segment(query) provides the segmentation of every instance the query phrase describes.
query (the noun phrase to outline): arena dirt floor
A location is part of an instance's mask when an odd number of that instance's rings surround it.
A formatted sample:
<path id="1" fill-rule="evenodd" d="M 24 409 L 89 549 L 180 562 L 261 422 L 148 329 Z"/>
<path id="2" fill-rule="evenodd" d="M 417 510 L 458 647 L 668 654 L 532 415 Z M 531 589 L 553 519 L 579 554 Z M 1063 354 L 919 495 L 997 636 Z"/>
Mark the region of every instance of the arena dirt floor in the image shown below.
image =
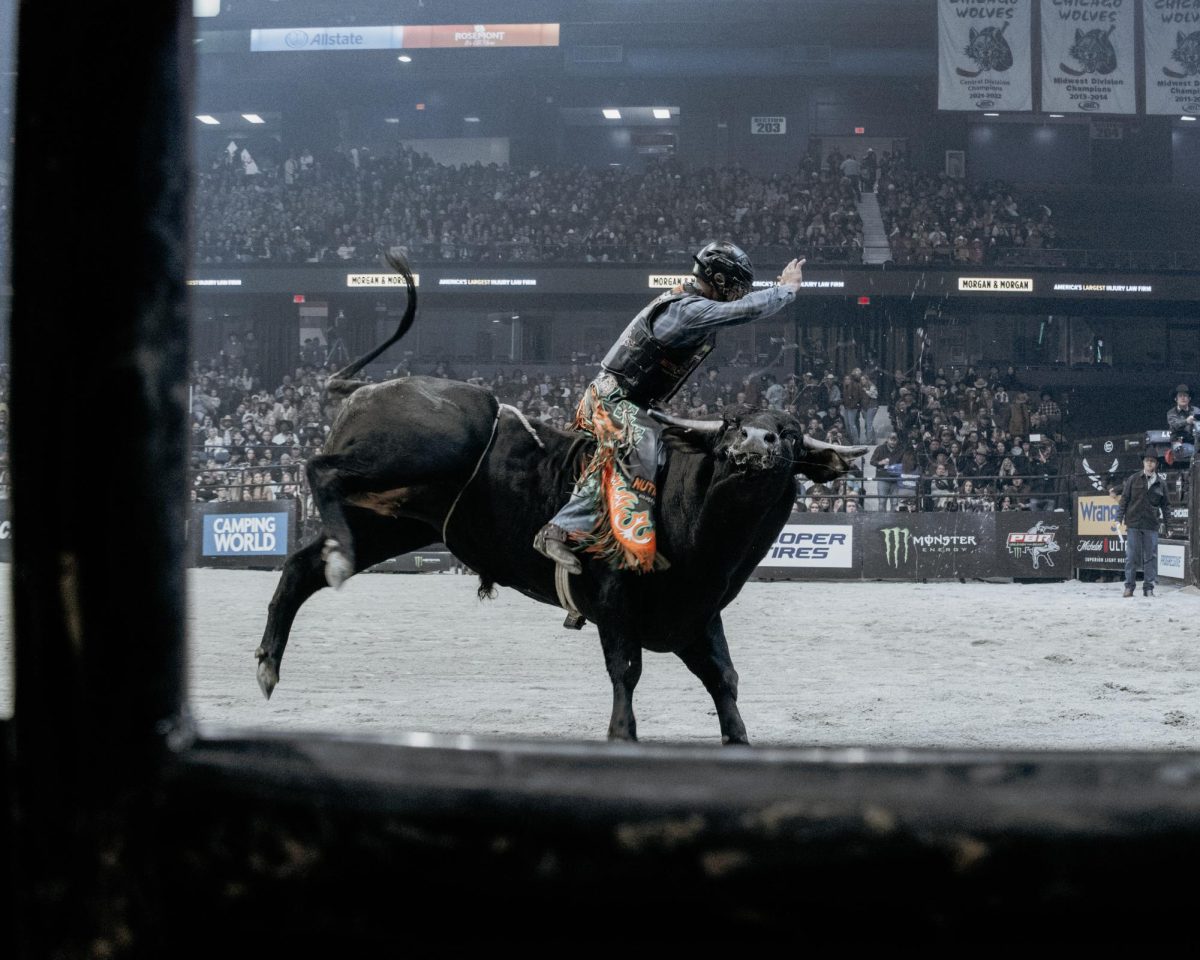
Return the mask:
<path id="1" fill-rule="evenodd" d="M 1049 584 L 750 583 L 725 614 L 726 631 L 741 680 L 739 701 L 752 742 L 761 744 L 1063 749 L 1200 749 L 1200 592 L 1160 584 L 1158 599 L 1122 599 L 1120 584 Z M 477 600 L 475 578 L 462 575 L 362 575 L 337 592 L 322 590 L 299 612 L 272 701 L 265 701 L 256 685 L 254 656 L 277 573 L 195 570 L 190 573 L 191 699 L 196 719 L 210 728 L 249 727 L 380 735 L 415 731 L 542 739 L 603 740 L 612 702 L 596 630 L 564 631 L 561 613 L 505 589 L 492 601 Z M 716 716 L 705 690 L 673 655 L 647 654 L 635 702 L 641 740 L 719 744 Z M 7 670 L 0 682 L 0 713 L 12 713 L 12 678 Z M 0 600 L 6 647 L 10 630 L 8 577 L 2 577 Z"/>

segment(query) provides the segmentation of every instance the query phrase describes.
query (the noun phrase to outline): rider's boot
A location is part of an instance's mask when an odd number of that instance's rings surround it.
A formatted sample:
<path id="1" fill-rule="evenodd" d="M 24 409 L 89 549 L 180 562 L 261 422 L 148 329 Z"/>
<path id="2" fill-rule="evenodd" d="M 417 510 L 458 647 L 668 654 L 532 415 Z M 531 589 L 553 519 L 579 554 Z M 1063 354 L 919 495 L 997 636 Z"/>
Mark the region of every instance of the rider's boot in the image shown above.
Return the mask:
<path id="1" fill-rule="evenodd" d="M 579 560 L 571 550 L 567 543 L 568 536 L 567 531 L 555 524 L 549 523 L 539 530 L 533 542 L 534 549 L 557 564 L 563 567 L 571 574 L 580 574 L 582 568 Z"/>

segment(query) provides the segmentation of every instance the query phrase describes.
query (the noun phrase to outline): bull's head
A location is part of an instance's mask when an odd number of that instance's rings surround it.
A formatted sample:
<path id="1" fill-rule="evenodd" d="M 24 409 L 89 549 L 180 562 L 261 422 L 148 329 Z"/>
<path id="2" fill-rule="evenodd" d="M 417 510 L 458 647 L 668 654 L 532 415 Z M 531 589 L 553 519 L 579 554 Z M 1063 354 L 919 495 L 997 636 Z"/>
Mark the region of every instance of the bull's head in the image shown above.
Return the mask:
<path id="1" fill-rule="evenodd" d="M 868 449 L 863 446 L 838 446 L 804 436 L 800 422 L 790 414 L 774 411 L 759 411 L 742 418 L 722 420 L 693 420 L 678 418 L 657 410 L 650 410 L 651 416 L 665 425 L 663 440 L 671 447 L 699 452 L 727 461 L 738 471 L 769 470 L 785 465 L 794 473 L 801 473 L 815 481 L 824 482 L 835 479 L 850 470 L 852 460 L 865 455 Z"/>

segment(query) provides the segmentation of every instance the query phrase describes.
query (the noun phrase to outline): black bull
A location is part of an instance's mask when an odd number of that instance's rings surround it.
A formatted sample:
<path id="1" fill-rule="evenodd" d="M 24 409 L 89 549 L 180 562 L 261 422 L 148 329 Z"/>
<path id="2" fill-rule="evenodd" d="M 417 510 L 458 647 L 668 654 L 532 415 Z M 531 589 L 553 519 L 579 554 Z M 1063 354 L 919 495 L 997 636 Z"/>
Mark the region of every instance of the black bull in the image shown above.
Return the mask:
<path id="1" fill-rule="evenodd" d="M 385 559 L 443 540 L 462 562 L 480 574 L 482 596 L 495 584 L 513 587 L 533 599 L 558 606 L 553 563 L 531 548 L 535 533 L 564 503 L 586 452 L 582 437 L 523 419 L 483 389 L 463 383 L 419 376 L 353 389 L 341 380 L 336 388 L 349 393 L 321 455 L 310 460 L 307 473 L 323 525 L 321 535 L 289 556 L 273 599 L 258 656 L 258 681 L 268 698 L 279 679 L 279 667 L 294 617 L 305 600 L 328 582 L 338 587 L 347 577 Z M 720 613 L 736 596 L 785 523 L 794 500 L 796 470 L 827 480 L 847 469 L 841 453 L 861 454 L 812 443 L 791 415 L 762 411 L 737 422 L 677 422 L 665 429 L 674 448 L 659 478 L 658 548 L 671 562 L 670 570 L 644 575 L 614 572 L 599 560 L 584 560 L 582 574 L 570 577 L 574 604 L 597 626 L 614 694 L 609 738 L 636 739 L 632 697 L 642 669 L 642 650 L 675 653 L 702 682 L 715 702 L 724 743 L 746 743 L 746 732 L 736 704 L 738 677 L 731 661 Z"/>

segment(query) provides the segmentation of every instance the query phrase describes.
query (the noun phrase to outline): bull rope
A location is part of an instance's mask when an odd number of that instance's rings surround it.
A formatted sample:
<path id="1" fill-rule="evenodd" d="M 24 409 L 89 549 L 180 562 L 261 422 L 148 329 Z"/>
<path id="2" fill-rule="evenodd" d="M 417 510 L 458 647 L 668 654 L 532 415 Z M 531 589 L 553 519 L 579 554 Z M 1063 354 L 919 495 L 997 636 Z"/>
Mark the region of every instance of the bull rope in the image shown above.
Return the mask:
<path id="1" fill-rule="evenodd" d="M 449 546 L 447 536 L 449 522 L 464 493 L 476 477 L 493 445 L 497 436 L 501 413 L 506 410 L 516 415 L 524 427 L 534 439 L 540 448 L 544 450 L 545 446 L 529 421 L 523 413 L 515 407 L 501 403 L 498 407 L 491 434 L 489 440 L 479 458 L 472 473 L 454 500 L 443 523 L 442 536 L 443 545 Z"/>

